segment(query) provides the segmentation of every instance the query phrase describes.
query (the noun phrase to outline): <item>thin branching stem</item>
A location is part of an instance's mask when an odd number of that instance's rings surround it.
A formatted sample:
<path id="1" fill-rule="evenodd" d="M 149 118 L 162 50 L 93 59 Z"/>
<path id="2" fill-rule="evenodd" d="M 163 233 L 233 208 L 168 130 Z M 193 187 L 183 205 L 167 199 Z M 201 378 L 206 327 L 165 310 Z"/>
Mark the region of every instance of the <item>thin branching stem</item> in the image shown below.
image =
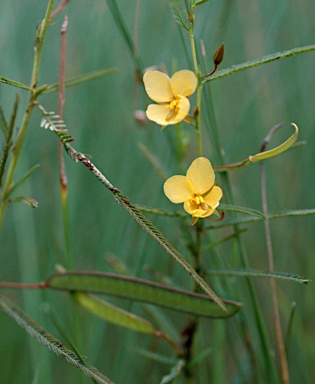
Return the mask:
<path id="1" fill-rule="evenodd" d="M 8 195 L 13 182 L 14 173 L 17 165 L 24 141 L 25 136 L 29 123 L 37 95 L 36 90 L 39 70 L 43 46 L 48 26 L 50 22 L 50 17 L 54 3 L 54 0 L 49 0 L 44 19 L 39 25 L 37 29 L 34 50 L 34 58 L 31 82 L 30 85 L 31 90 L 21 126 L 17 138 L 15 145 L 12 151 L 12 156 L 6 177 L 4 184 L 3 195 L 4 197 Z M 0 229 L 1 229 L 3 222 L 5 210 L 7 204 L 4 200 L 0 207 Z"/>
<path id="2" fill-rule="evenodd" d="M 0 281 L 0 288 L 4 288 L 23 289 L 38 289 L 45 288 L 45 283 L 28 283 L 12 282 Z"/>
<path id="3" fill-rule="evenodd" d="M 278 302 L 277 298 L 276 283 L 274 279 L 271 279 L 270 283 L 271 289 L 272 300 L 273 318 L 277 343 L 278 347 L 281 369 L 282 384 L 289 384 L 290 380 L 287 360 L 284 342 L 282 332 L 280 316 Z M 269 269 L 270 272 L 274 272 L 274 260 L 272 244 L 271 237 L 270 224 L 268 219 L 264 221 L 265 237 L 267 249 Z M 263 161 L 261 164 L 261 187 L 262 205 L 263 213 L 266 217 L 268 214 L 268 203 L 267 198 L 266 177 L 265 166 Z M 265 140 L 261 148 L 262 153 L 264 151 L 272 135 L 281 125 L 277 125 L 272 129 L 270 133 Z"/>
<path id="4" fill-rule="evenodd" d="M 57 8 L 53 11 L 51 15 L 51 19 L 53 19 L 57 14 L 61 12 L 70 1 L 71 0 L 62 0 L 62 1 Z"/>

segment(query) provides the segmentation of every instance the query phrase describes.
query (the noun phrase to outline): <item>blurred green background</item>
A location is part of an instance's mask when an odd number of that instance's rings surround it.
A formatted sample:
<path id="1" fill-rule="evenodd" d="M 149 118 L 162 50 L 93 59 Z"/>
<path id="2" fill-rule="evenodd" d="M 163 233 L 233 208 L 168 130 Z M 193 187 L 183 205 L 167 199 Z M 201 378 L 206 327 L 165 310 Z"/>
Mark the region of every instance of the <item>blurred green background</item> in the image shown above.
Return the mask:
<path id="1" fill-rule="evenodd" d="M 58 82 L 60 29 L 64 14 L 68 15 L 66 78 L 94 70 L 116 67 L 118 71 L 101 79 L 67 89 L 64 118 L 77 150 L 92 156 L 92 160 L 104 173 L 109 180 L 135 203 L 175 210 L 162 191 L 163 182 L 137 146 L 141 142 L 158 158 L 168 176 L 180 172 L 171 142 L 176 137 L 172 126 L 162 132 L 153 122 L 141 127 L 134 119 L 135 110 L 145 110 L 149 101 L 135 75 L 135 70 L 129 50 L 105 0 L 88 1 L 79 0 L 70 2 L 65 11 L 57 16 L 49 28 L 44 48 L 40 73 L 41 84 Z M 258 152 L 263 139 L 274 125 L 283 122 L 286 126 L 276 134 L 270 147 L 276 146 L 292 134 L 291 121 L 300 127 L 299 140 L 305 140 L 307 145 L 294 149 L 266 163 L 269 212 L 315 207 L 314 148 L 315 131 L 314 84 L 315 52 L 310 52 L 247 70 L 207 84 L 211 88 L 212 104 L 204 100 L 203 109 L 211 108 L 212 122 L 216 120 L 226 164 L 238 161 Z M 42 280 L 55 271 L 55 265 L 64 261 L 65 253 L 58 176 L 57 139 L 52 133 L 39 128 L 41 115 L 35 110 L 28 131 L 15 181 L 36 163 L 41 165 L 19 192 L 28 193 L 40 203 L 36 210 L 22 204 L 12 204 L 7 208 L 3 231 L 0 235 L 0 280 L 35 282 Z M 152 279 L 145 267 L 149 265 L 160 273 L 170 276 L 177 286 L 192 289 L 192 283 L 186 275 L 120 207 L 105 188 L 83 167 L 66 158 L 68 179 L 73 248 L 76 269 L 112 271 L 106 260 L 107 254 L 113 254 L 127 265 L 130 275 Z M 209 1 L 197 9 L 196 26 L 197 49 L 202 38 L 206 49 L 209 66 L 204 72 L 212 70 L 211 58 L 215 50 L 224 42 L 226 54 L 221 69 L 279 51 L 314 44 L 314 24 L 315 4 L 313 0 L 275 2 L 270 0 L 242 1 Z M 83 351 L 89 362 L 118 383 L 157 383 L 170 369 L 168 365 L 153 361 L 136 353 L 138 349 L 148 349 L 171 356 L 173 352 L 164 342 L 107 324 L 82 310 L 80 314 Z M 185 53 L 181 33 L 189 52 L 189 41 L 174 21 L 168 1 L 122 1 L 117 1 L 130 34 L 137 33 L 139 56 L 144 66 L 164 66 L 170 74 L 176 69 L 193 69 Z M 8 317 L 0 312 L 0 382 L 5 383 L 65 383 L 80 382 L 76 370 L 35 342 Z M 32 66 L 35 29 L 44 16 L 46 1 L 1 0 L 0 9 L 0 75 L 29 85 Z M 287 326 L 291 303 L 297 302 L 289 355 L 289 363 L 292 382 L 311 383 L 314 376 L 315 291 L 312 283 L 307 286 L 284 282 L 278 284 L 279 300 L 284 330 Z M 311 216 L 273 220 L 271 225 L 276 271 L 294 272 L 314 281 L 315 219 Z M 242 354 L 245 344 L 235 329 L 234 319 L 223 321 L 202 320 L 199 335 L 205 347 L 214 347 L 203 369 L 213 383 L 233 382 L 233 373 L 237 368 L 236 352 Z M 44 309 L 49 305 L 55 310 L 68 331 L 72 334 L 68 297 L 63 293 L 6 291 L 7 295 L 21 305 L 28 314 L 56 336 L 61 337 Z M 230 175 L 236 204 L 261 210 L 260 179 L 259 164 L 234 171 Z M 247 230 L 242 236 L 251 268 L 268 270 L 263 223 L 243 225 Z M 181 222 L 178 218 L 156 217 L 148 216 L 185 255 L 185 238 L 180 236 Z M 16 126 L 20 125 L 27 99 L 27 92 L 0 83 L 0 102 L 9 119 L 16 92 L 22 96 Z M 264 280 L 254 280 L 271 340 L 273 336 L 269 282 Z M 211 269 L 219 264 L 216 258 L 223 257 L 239 269 L 239 261 L 232 259 L 233 243 L 221 245 L 217 253 L 210 253 L 205 261 Z M 187 323 L 188 316 L 161 310 L 168 316 L 177 332 Z M 40 101 L 48 111 L 57 111 L 57 93 L 40 96 Z M 196 156 L 196 143 L 192 129 L 184 127 L 192 139 L 184 162 L 187 166 Z M 244 282 L 239 278 L 234 282 L 238 296 L 233 297 L 233 292 L 227 297 L 245 302 L 247 298 Z M 216 165 L 217 149 L 212 146 L 211 137 L 204 142 L 204 154 Z M 149 317 L 138 304 L 109 299 L 124 308 Z M 229 234 L 229 230 L 214 230 L 213 238 Z M 251 316 L 249 305 L 243 311 Z"/>

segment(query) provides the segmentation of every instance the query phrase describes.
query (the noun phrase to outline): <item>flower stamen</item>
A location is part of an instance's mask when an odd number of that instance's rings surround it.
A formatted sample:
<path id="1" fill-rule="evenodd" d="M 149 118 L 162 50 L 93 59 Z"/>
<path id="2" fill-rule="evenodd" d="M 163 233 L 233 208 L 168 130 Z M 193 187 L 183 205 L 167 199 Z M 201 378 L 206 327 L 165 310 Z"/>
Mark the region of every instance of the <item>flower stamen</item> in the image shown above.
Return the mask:
<path id="1" fill-rule="evenodd" d="M 180 99 L 176 98 L 175 99 L 171 101 L 168 107 L 170 110 L 170 111 L 166 117 L 166 121 L 170 121 L 173 117 L 175 117 L 179 110 L 179 100 Z"/>
<path id="2" fill-rule="evenodd" d="M 204 211 L 208 211 L 209 209 L 210 207 L 210 209 L 212 208 L 207 205 L 208 204 L 203 203 L 202 202 L 201 207 Z"/>

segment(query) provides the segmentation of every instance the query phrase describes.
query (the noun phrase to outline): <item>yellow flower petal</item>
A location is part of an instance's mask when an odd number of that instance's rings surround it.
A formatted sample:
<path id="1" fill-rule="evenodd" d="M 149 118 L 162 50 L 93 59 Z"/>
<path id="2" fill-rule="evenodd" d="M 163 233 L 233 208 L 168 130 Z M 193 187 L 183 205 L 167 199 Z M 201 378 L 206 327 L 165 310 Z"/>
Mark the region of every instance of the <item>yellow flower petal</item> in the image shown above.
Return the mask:
<path id="1" fill-rule="evenodd" d="M 212 188 L 214 184 L 215 177 L 213 169 L 209 160 L 203 157 L 199 157 L 193 161 L 191 165 L 188 169 L 186 174 L 188 179 L 193 187 L 193 192 L 198 195 L 202 195 Z"/>
<path id="2" fill-rule="evenodd" d="M 165 103 L 164 105 L 161 104 L 150 104 L 146 110 L 146 114 L 149 120 L 153 121 L 160 125 L 166 125 L 170 124 L 170 122 L 166 120 L 166 118 L 170 112 L 170 110 Z"/>
<path id="3" fill-rule="evenodd" d="M 197 85 L 197 80 L 196 76 L 193 71 L 186 70 L 182 70 L 173 74 L 173 75 L 170 80 L 171 87 L 172 91 L 175 96 L 181 95 L 187 97 L 191 95 L 195 92 Z"/>
<path id="4" fill-rule="evenodd" d="M 148 95 L 152 100 L 158 103 L 163 103 L 170 102 L 174 96 L 171 88 L 171 84 L 169 76 L 159 71 L 149 71 L 144 74 L 143 80 L 145 88 Z"/>
<path id="5" fill-rule="evenodd" d="M 216 186 L 214 186 L 207 195 L 204 196 L 204 200 L 206 204 L 212 208 L 214 212 L 215 208 L 219 205 L 219 202 L 223 195 L 222 189 L 220 187 Z"/>
<path id="6" fill-rule="evenodd" d="M 160 125 L 165 126 L 179 123 L 181 121 L 186 117 L 189 111 L 190 106 L 190 102 L 186 97 L 180 96 L 178 99 L 176 109 L 171 109 L 169 104 L 153 104 L 149 105 L 146 111 L 146 114 L 149 120 L 153 121 Z"/>
<path id="7" fill-rule="evenodd" d="M 189 112 L 190 106 L 190 102 L 186 97 L 182 96 L 178 96 L 178 100 L 177 105 L 178 110 L 173 115 L 169 120 L 169 124 L 176 124 L 181 121 L 185 119 Z"/>
<path id="8" fill-rule="evenodd" d="M 165 195 L 169 198 L 170 201 L 176 204 L 178 203 L 182 203 L 190 197 L 192 196 L 192 192 L 190 188 L 189 183 L 186 177 L 180 175 L 176 175 L 171 177 L 164 183 L 164 191 Z"/>

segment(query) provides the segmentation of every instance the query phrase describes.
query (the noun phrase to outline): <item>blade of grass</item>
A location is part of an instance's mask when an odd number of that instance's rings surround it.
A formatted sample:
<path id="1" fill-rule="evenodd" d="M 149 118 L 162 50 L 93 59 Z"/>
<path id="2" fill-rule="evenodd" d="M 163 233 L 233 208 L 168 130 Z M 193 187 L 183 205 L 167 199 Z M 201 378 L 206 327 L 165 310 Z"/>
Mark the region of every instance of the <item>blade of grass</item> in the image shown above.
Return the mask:
<path id="1" fill-rule="evenodd" d="M 49 333 L 33 320 L 14 303 L 3 295 L 0 295 L 0 304 L 3 310 L 11 317 L 28 333 L 52 352 L 61 357 L 66 359 L 66 361 L 82 371 L 84 374 L 102 384 L 114 384 L 112 381 L 101 373 L 94 367 L 84 362 L 72 351 L 63 345 L 62 342 Z"/>
<path id="2" fill-rule="evenodd" d="M 13 184 L 6 194 L 4 194 L 4 198 L 5 200 L 9 198 L 12 194 L 15 191 L 24 183 L 25 183 L 34 171 L 39 168 L 39 166 L 41 165 L 37 164 L 27 171 L 17 183 Z"/>
<path id="3" fill-rule="evenodd" d="M 140 76 L 142 77 L 143 73 L 144 67 L 139 57 L 136 53 L 136 48 L 130 33 L 129 32 L 118 6 L 115 0 L 106 0 L 106 1 L 111 12 L 120 31 L 128 47 L 130 52 L 136 68 Z"/>
<path id="4" fill-rule="evenodd" d="M 1 188 L 3 176 L 5 171 L 5 167 L 9 156 L 9 152 L 12 145 L 12 137 L 14 129 L 15 121 L 17 113 L 19 101 L 19 97 L 17 94 L 15 101 L 12 112 L 9 126 L 8 127 L 2 110 L 1 108 L 0 111 L 0 124 L 3 129 L 3 131 L 5 135 L 5 142 L 3 147 L 0 165 L 0 186 Z"/>
<path id="5" fill-rule="evenodd" d="M 5 136 L 6 136 L 8 129 L 8 124 L 6 120 L 2 106 L 0 104 L 0 127 L 4 135 Z"/>
<path id="6" fill-rule="evenodd" d="M 83 83 L 101 78 L 112 73 L 118 72 L 118 68 L 108 68 L 110 69 L 105 69 L 94 71 L 76 76 L 65 81 L 65 88 L 67 88 L 78 85 Z M 59 83 L 55 83 L 57 84 L 52 84 L 47 87 L 43 92 L 46 93 L 50 93 L 58 91 L 59 87 Z"/>

